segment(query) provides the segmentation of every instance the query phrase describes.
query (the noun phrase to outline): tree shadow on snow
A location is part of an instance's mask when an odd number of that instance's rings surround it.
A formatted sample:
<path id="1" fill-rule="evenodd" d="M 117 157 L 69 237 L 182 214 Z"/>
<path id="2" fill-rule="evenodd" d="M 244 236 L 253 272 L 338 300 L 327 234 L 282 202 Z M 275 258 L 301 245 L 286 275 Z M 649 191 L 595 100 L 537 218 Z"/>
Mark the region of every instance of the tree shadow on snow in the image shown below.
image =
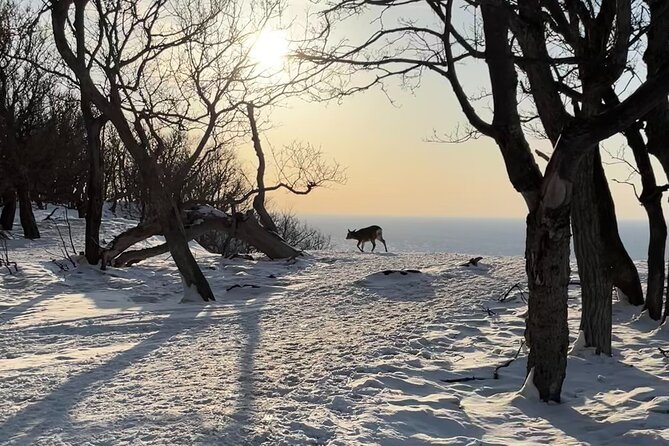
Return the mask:
<path id="1" fill-rule="evenodd" d="M 650 432 L 666 430 L 666 419 L 669 408 L 669 403 L 663 402 L 663 398 L 669 398 L 669 382 L 639 369 L 619 362 L 618 367 L 612 375 L 613 381 L 601 387 L 594 385 L 575 398 L 566 398 L 560 405 L 542 403 L 520 399 L 515 400 L 513 405 L 526 414 L 529 419 L 541 417 L 552 426 L 580 443 L 589 444 L 632 444 L 640 446 L 666 445 L 668 440 Z M 609 419 L 599 419 L 578 411 L 572 406 L 576 404 L 581 405 L 588 400 L 588 409 L 597 414 L 596 405 L 605 407 L 604 415 Z M 622 400 L 622 391 L 631 393 L 636 390 L 635 383 L 642 384 L 646 391 L 635 393 L 626 401 Z M 617 392 L 616 404 L 607 403 L 602 397 L 602 392 L 606 393 Z M 657 409 L 651 409 L 655 397 L 659 397 Z M 638 407 L 647 404 L 646 409 Z M 571 385 L 566 380 L 565 385 Z M 635 431 L 631 436 L 629 431 Z M 617 421 L 610 421 L 611 417 Z"/>
<path id="2" fill-rule="evenodd" d="M 27 299 L 16 305 L 7 306 L 3 312 L 0 312 L 0 324 L 5 324 L 21 316 L 31 312 L 33 308 L 43 302 L 53 298 L 63 292 L 61 291 L 49 291 Z"/>
<path id="3" fill-rule="evenodd" d="M 189 330 L 191 335 L 196 335 L 215 322 L 213 318 L 195 318 L 196 312 L 190 317 L 184 317 L 182 309 L 174 309 L 167 318 L 163 319 L 157 331 L 127 350 L 116 355 L 110 359 L 83 372 L 74 375 L 53 389 L 37 402 L 30 404 L 0 424 L 0 438 L 19 444 L 34 444 L 39 438 L 49 437 L 54 432 L 62 432 L 67 425 L 71 423 L 70 416 L 72 409 L 89 394 L 94 392 L 96 387 L 112 380 L 116 375 L 158 349 L 168 340 L 185 330 Z"/>
<path id="4" fill-rule="evenodd" d="M 237 322 L 241 329 L 244 339 L 240 347 L 238 358 L 238 371 L 236 401 L 233 411 L 223 428 L 215 428 L 209 433 L 207 441 L 202 442 L 202 444 L 243 445 L 256 444 L 250 440 L 254 433 L 254 425 L 257 421 L 257 413 L 258 407 L 256 401 L 257 390 L 256 386 L 257 376 L 255 368 L 255 358 L 260 339 L 260 320 L 263 304 L 249 311 L 239 313 L 239 318 Z"/>

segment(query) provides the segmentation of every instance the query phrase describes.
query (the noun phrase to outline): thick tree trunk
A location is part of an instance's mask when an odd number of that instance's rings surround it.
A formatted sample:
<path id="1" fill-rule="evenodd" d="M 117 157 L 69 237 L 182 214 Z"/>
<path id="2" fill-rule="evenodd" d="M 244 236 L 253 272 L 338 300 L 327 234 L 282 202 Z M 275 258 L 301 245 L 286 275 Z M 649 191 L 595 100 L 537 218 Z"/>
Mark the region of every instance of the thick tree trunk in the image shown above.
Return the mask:
<path id="1" fill-rule="evenodd" d="M 104 123 L 102 118 L 93 118 L 90 102 L 82 99 L 82 109 L 86 130 L 86 144 L 89 168 L 86 191 L 87 195 L 85 217 L 86 221 L 85 236 L 85 255 L 89 264 L 94 265 L 100 260 L 101 250 L 99 239 L 102 216 L 104 187 L 104 163 L 101 151 L 101 143 L 100 136 Z"/>
<path id="2" fill-rule="evenodd" d="M 188 243 L 179 215 L 173 212 L 165 214 L 165 209 L 160 209 L 159 213 L 164 235 L 172 257 L 175 262 L 183 280 L 185 288 L 195 288 L 200 297 L 205 301 L 214 301 L 215 297 L 208 282 L 192 254 L 189 248 Z"/>
<path id="3" fill-rule="evenodd" d="M 527 366 L 528 375 L 534 368 L 534 376 L 533 383 L 539 392 L 541 400 L 560 402 L 562 384 L 566 375 L 568 340 L 567 309 L 567 290 L 570 274 L 569 260 L 570 254 L 570 229 L 568 208 L 548 209 L 541 207 L 527 216 L 526 266 L 530 296 L 528 303 L 527 338 L 530 348 Z"/>
<path id="4" fill-rule="evenodd" d="M 3 204 L 4 206 L 0 215 L 0 228 L 4 230 L 12 230 L 16 211 L 16 191 L 10 188 L 6 190 L 3 194 Z"/>
<path id="5" fill-rule="evenodd" d="M 601 227 L 602 223 L 600 207 L 607 206 L 597 189 L 598 183 L 595 179 L 595 165 L 600 163 L 596 150 L 591 150 L 580 162 L 576 183 L 578 193 L 574 194 L 571 217 L 573 226 L 574 244 L 581 286 L 582 306 L 580 329 L 584 331 L 587 346 L 594 346 L 597 354 L 611 354 L 612 307 L 611 302 L 613 282 L 609 259 L 607 259 L 605 230 Z"/>
<path id="6" fill-rule="evenodd" d="M 29 189 L 25 183 L 20 183 L 17 188 L 18 192 L 20 221 L 23 229 L 24 237 L 30 239 L 35 239 L 40 238 L 40 235 L 34 215 L 30 198 Z"/>

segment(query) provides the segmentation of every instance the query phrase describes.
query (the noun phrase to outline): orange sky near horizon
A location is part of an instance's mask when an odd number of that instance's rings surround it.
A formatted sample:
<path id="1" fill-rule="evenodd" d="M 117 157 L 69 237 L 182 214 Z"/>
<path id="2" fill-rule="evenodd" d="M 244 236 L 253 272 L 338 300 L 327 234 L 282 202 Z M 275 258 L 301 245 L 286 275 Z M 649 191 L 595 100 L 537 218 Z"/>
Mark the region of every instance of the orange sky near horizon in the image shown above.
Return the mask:
<path id="1" fill-rule="evenodd" d="M 484 137 L 459 144 L 441 144 L 425 141 L 434 134 L 451 134 L 467 123 L 447 81 L 434 73 L 426 72 L 421 79 L 421 85 L 412 92 L 399 88 L 397 80 L 388 82 L 386 86 L 394 103 L 378 88 L 347 97 L 340 104 L 333 101 L 325 103 L 292 100 L 284 107 L 274 109 L 269 117 L 274 127 L 263 134 L 263 139 L 277 147 L 298 139 L 320 147 L 327 157 L 336 159 L 346 170 L 347 184 L 317 189 L 307 196 L 296 196 L 283 192 L 275 192 L 269 195 L 272 205 L 279 209 L 290 209 L 299 214 L 335 214 L 358 215 L 513 218 L 523 218 L 526 213 L 524 201 L 509 182 L 499 149 L 491 139 Z M 622 165 L 605 165 L 619 219 L 646 219 L 645 213 L 630 186 L 616 183 L 611 179 L 626 180 L 629 174 L 629 167 Z M 480 92 L 487 85 L 487 73 L 484 64 L 462 63 L 457 70 L 467 92 Z M 353 42 L 368 38 L 368 21 L 359 20 L 337 31 Z M 315 5 L 305 0 L 293 0 L 289 3 L 296 16 Z M 549 141 L 529 139 L 531 147 L 548 153 L 552 151 Z M 240 155 L 250 169 L 256 168 L 253 150 L 249 147 Z M 483 100 L 475 104 L 483 118 L 490 119 L 490 105 Z M 606 142 L 603 147 L 617 153 L 623 142 L 619 138 Z M 661 169 L 656 165 L 657 184 L 664 184 L 665 179 Z M 541 169 L 545 169 L 546 161 L 537 160 Z M 603 160 L 611 159 L 604 152 Z"/>
<path id="2" fill-rule="evenodd" d="M 358 215 L 511 218 L 523 218 L 526 212 L 524 202 L 509 182 L 499 150 L 493 141 L 485 137 L 458 144 L 440 144 L 426 141 L 436 131 L 441 134 L 454 131 L 458 124 L 463 125 L 464 119 L 446 83 L 435 76 L 426 79 L 414 95 L 403 91 L 393 94 L 394 106 L 381 91 L 370 91 L 345 99 L 342 104 L 293 101 L 289 107 L 273 110 L 272 117 L 275 127 L 265 133 L 264 137 L 275 146 L 286 144 L 294 139 L 307 141 L 322 148 L 327 157 L 336 159 L 346 169 L 347 183 L 326 189 L 315 189 L 309 196 L 295 196 L 280 192 L 270 195 L 271 204 L 280 209 L 290 209 L 299 214 L 335 214 Z M 645 219 L 645 215 L 630 186 L 613 183 L 610 178 L 626 179 L 628 167 L 606 165 L 606 169 L 620 219 Z M 551 152 L 550 143 L 534 140 L 531 147 Z M 612 141 L 605 145 L 612 151 L 617 150 L 621 142 Z M 657 168 L 658 182 L 662 181 L 661 170 Z M 545 168 L 545 161 L 539 160 L 540 168 Z M 253 157 L 246 160 L 253 164 Z"/>

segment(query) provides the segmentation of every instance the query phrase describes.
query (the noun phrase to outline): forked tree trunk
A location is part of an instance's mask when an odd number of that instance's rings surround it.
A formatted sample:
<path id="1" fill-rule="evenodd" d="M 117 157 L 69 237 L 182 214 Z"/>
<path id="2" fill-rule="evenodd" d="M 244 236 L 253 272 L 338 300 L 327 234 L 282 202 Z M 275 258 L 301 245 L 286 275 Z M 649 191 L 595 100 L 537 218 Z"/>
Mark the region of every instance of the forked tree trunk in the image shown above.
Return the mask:
<path id="1" fill-rule="evenodd" d="M 100 229 L 102 217 L 104 186 L 104 163 L 101 151 L 101 143 L 100 136 L 104 123 L 101 117 L 93 118 L 91 102 L 82 98 L 81 102 L 82 112 L 86 129 L 86 144 L 89 167 L 86 192 L 87 196 L 85 217 L 86 221 L 85 234 L 85 255 L 89 264 L 96 265 L 100 259 L 101 250 L 100 243 Z"/>
<path id="2" fill-rule="evenodd" d="M 34 215 L 30 198 L 30 195 L 28 187 L 23 181 L 17 188 L 18 192 L 20 220 L 25 238 L 32 239 L 40 238 L 40 235 Z"/>
<path id="3" fill-rule="evenodd" d="M 16 191 L 11 188 L 6 190 L 3 194 L 3 204 L 4 206 L 0 215 L 0 228 L 6 230 L 12 230 L 16 211 Z"/>
<path id="4" fill-rule="evenodd" d="M 566 373 L 568 342 L 567 307 L 567 290 L 570 273 L 569 261 L 570 253 L 570 229 L 568 208 L 546 209 L 541 206 L 527 217 L 526 266 L 530 296 L 528 303 L 527 337 L 530 348 L 527 365 L 528 375 L 534 368 L 534 377 L 533 382 L 542 400 L 560 402 L 561 389 Z"/>

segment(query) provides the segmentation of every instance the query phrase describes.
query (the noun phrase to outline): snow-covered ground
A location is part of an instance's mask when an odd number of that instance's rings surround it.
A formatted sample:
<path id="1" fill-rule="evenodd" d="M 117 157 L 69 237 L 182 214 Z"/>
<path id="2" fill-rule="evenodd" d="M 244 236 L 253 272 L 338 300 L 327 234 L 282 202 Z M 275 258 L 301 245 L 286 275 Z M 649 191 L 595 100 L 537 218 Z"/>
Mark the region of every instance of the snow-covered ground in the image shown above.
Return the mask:
<path id="1" fill-rule="evenodd" d="M 169 256 L 162 256 L 126 269 L 101 270 L 85 265 L 63 271 L 52 261 L 59 258 L 60 243 L 56 223 L 67 238 L 64 222 L 40 221 L 47 214 L 38 212 L 43 238 L 32 242 L 18 238 L 8 241 L 10 258 L 19 264 L 18 274 L 0 273 L 0 445 L 415 445 L 604 444 L 662 445 L 669 443 L 669 361 L 657 348 L 669 348 L 669 334 L 625 304 L 615 303 L 614 357 L 598 357 L 586 349 L 570 356 L 562 404 L 544 404 L 518 393 L 524 382 L 526 353 L 499 372 L 499 379 L 492 379 L 494 368 L 516 355 L 523 335 L 525 303 L 515 290 L 504 302 L 498 301 L 513 284 L 524 281 L 523 258 L 485 257 L 480 267 L 458 266 L 470 257 L 456 254 L 384 253 L 332 252 L 316 252 L 294 262 L 255 260 L 227 260 L 193 247 L 218 299 L 212 305 L 179 303 L 183 295 L 182 284 Z M 106 241 L 133 221 L 110 217 L 103 226 Z M 570 309 L 573 340 L 578 327 L 578 288 L 574 286 Z M 75 246 L 82 248 L 83 221 L 72 218 Z M 486 378 L 452 383 L 443 381 L 465 377 Z M 417 270 L 421 273 L 382 273 L 388 270 Z"/>

